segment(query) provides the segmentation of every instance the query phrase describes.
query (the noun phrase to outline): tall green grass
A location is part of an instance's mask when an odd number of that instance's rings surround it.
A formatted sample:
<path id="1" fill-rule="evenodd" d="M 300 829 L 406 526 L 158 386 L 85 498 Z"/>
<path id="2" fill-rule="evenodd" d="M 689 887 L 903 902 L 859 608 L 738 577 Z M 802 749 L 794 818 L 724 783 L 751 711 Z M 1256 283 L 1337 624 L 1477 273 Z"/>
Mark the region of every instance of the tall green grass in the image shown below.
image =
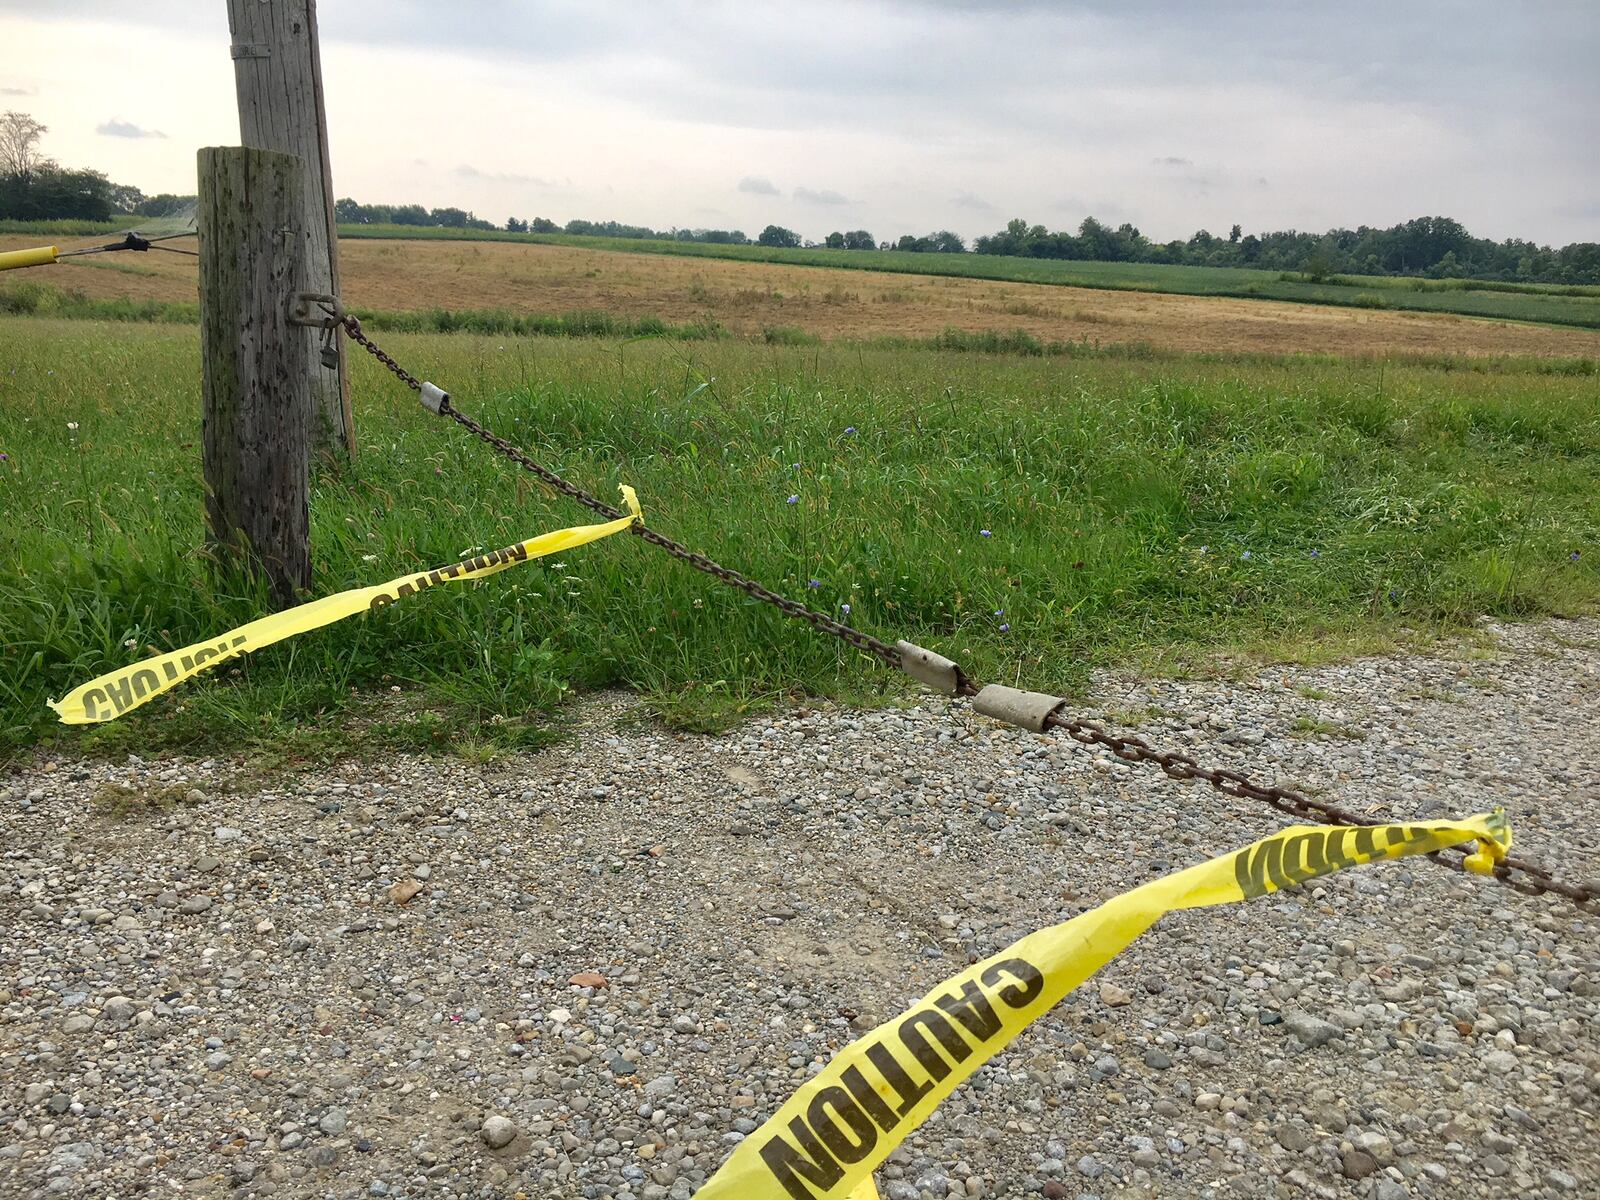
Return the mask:
<path id="1" fill-rule="evenodd" d="M 727 335 L 717 322 L 705 319 L 679 324 L 653 316 L 631 317 L 586 309 L 562 314 L 523 313 L 502 309 L 468 310 L 429 309 L 404 312 L 389 312 L 357 308 L 353 310 L 369 331 L 457 333 L 463 332 L 494 336 L 661 338 L 676 340 L 703 340 Z M 198 303 L 89 297 L 74 289 L 62 290 L 32 279 L 0 286 L 0 315 L 42 316 L 74 320 L 184 324 L 199 323 Z"/>
<path id="2" fill-rule="evenodd" d="M 496 431 L 603 497 L 635 484 L 652 525 L 782 590 L 887 638 L 906 636 L 959 659 L 977 676 L 1070 690 L 1093 664 L 1198 662 L 1220 652 L 1315 653 L 1458 624 L 1482 613 L 1516 617 L 1584 609 L 1597 597 L 1600 417 L 1592 377 L 1336 363 L 1222 363 L 699 341 L 513 338 L 392 333 L 384 345 Z M 625 536 L 465 587 L 441 589 L 243 659 L 97 734 L 70 731 L 74 746 L 232 745 L 313 736 L 472 746 L 531 738 L 571 691 L 618 683 L 639 689 L 673 719 L 698 727 L 782 695 L 813 693 L 859 700 L 898 694 L 902 685 L 856 655 Z M 44 700 L 147 651 L 183 646 L 260 614 L 261 590 L 218 570 L 202 551 L 197 336 L 185 328 L 0 317 L 0 745 L 17 748 L 53 728 Z M 421 408 L 364 355 L 353 358 L 359 456 L 352 471 L 318 475 L 312 502 L 317 594 L 372 582 L 590 517 Z"/>

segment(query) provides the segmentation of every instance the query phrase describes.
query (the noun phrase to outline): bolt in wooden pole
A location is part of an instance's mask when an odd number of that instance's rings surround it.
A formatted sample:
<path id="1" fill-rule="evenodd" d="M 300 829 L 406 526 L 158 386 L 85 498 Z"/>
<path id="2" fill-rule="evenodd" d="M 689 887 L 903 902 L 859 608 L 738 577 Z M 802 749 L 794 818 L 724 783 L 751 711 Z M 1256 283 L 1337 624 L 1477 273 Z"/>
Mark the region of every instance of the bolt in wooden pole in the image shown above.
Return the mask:
<path id="1" fill-rule="evenodd" d="M 321 72 L 315 0 L 227 0 L 242 144 L 298 155 L 308 166 L 302 179 L 311 220 L 304 230 L 306 249 L 306 291 L 338 295 L 340 281 L 332 183 Z M 336 339 L 337 367 L 325 367 L 317 350 L 318 332 L 308 329 L 295 332 L 310 347 L 309 368 L 319 419 L 313 433 L 317 448 L 341 456 L 354 453 L 355 439 L 343 339 Z"/>
<path id="2" fill-rule="evenodd" d="M 290 155 L 251 148 L 223 147 L 199 151 L 199 285 L 203 371 L 203 472 L 210 543 L 225 555 L 239 556 L 266 575 L 278 606 L 289 606 L 310 584 L 308 464 L 314 413 L 310 371 L 311 346 L 304 329 L 288 323 L 289 297 L 305 289 L 306 224 L 314 218 L 306 210 L 302 160 Z"/>

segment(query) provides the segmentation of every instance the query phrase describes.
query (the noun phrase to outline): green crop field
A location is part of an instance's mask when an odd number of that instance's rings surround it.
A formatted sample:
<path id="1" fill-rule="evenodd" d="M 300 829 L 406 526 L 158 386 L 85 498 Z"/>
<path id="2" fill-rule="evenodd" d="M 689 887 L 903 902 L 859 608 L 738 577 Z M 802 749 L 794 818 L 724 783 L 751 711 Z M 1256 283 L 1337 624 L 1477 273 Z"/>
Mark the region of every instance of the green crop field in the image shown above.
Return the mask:
<path id="1" fill-rule="evenodd" d="M 1241 654 L 1320 656 L 1426 635 L 1485 613 L 1520 616 L 1587 609 L 1600 591 L 1600 414 L 1592 377 L 1503 361 L 1465 371 L 1350 363 L 1026 358 L 940 351 L 392 333 L 384 338 L 400 361 L 451 389 L 464 409 L 602 497 L 635 484 L 652 525 L 788 593 L 890 639 L 905 636 L 952 655 L 978 676 L 1071 690 L 1093 664 L 1179 669 Z M 667 719 L 704 728 L 780 696 L 896 697 L 903 685 L 856 655 L 625 536 L 462 588 L 438 588 L 386 610 L 261 652 L 99 731 L 61 733 L 78 745 L 143 747 L 327 738 L 483 750 L 542 737 L 546 717 L 570 690 L 620 683 L 641 690 Z M 0 568 L 0 744 L 15 749 L 55 729 L 43 702 L 101 671 L 223 631 L 262 612 L 261 592 L 210 562 L 201 545 L 197 341 L 193 328 L 0 317 Z M 361 454 L 353 470 L 319 475 L 312 497 L 317 594 L 378 581 L 589 518 L 422 409 L 363 355 L 354 374 Z"/>

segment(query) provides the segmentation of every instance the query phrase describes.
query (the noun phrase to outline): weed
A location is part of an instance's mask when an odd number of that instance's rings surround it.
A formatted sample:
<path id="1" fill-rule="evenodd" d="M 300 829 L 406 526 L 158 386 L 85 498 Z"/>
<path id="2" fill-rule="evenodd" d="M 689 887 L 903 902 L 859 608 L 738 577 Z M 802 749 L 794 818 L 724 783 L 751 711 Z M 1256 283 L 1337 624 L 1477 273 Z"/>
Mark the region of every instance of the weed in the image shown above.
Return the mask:
<path id="1" fill-rule="evenodd" d="M 1295 733 L 1360 741 L 1366 738 L 1365 732 L 1356 727 L 1308 716 L 1299 716 L 1294 722 L 1291 728 Z"/>

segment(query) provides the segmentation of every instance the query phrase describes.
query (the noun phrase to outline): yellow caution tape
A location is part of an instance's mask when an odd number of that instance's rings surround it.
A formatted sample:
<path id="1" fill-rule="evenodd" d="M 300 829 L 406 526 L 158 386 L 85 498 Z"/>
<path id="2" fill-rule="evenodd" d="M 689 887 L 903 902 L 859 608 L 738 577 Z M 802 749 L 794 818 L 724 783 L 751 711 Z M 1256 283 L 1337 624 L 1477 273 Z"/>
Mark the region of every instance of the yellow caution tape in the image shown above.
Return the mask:
<path id="1" fill-rule="evenodd" d="M 59 251 L 54 245 L 28 249 L 0 252 L 0 271 L 56 263 Z"/>
<path id="2" fill-rule="evenodd" d="M 962 1082 L 1167 912 L 1226 904 L 1258 897 L 1350 866 L 1429 852 L 1473 840 L 1488 857 L 1502 859 L 1512 844 L 1511 828 L 1502 810 L 1458 820 L 1358 827 L 1294 826 L 1244 848 L 1147 883 L 1065 923 L 1038 931 L 945 981 L 909 1009 L 841 1050 L 824 1069 L 807 1081 L 773 1117 L 745 1138 L 695 1200 L 873 1200 L 872 1172 Z"/>
<path id="3" fill-rule="evenodd" d="M 629 515 L 610 522 L 558 530 L 433 571 L 402 577 L 379 585 L 340 592 L 240 626 L 227 634 L 121 668 L 78 687 L 58 702 L 50 702 L 64 724 L 86 724 L 113 720 L 198 674 L 238 656 L 356 614 L 376 609 L 446 581 L 458 582 L 485 578 L 520 563 L 595 541 L 625 530 L 643 515 L 633 488 L 621 487 Z"/>

